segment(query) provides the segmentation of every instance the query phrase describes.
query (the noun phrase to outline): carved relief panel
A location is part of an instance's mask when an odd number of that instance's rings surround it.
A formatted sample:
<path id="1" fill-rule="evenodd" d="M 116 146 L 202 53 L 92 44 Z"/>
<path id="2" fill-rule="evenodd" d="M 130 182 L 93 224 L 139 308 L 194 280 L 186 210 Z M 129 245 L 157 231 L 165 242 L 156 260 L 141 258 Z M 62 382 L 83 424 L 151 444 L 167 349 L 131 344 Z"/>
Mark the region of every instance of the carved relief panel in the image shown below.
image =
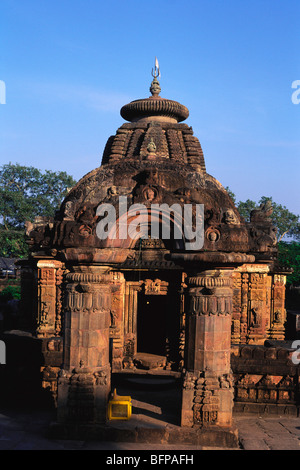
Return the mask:
<path id="1" fill-rule="evenodd" d="M 154 281 L 150 279 L 146 279 L 144 282 L 143 286 L 145 295 L 166 295 L 168 290 L 168 282 L 163 281 L 159 279 L 155 279 Z"/>
<path id="2" fill-rule="evenodd" d="M 233 305 L 232 328 L 232 344 L 242 343 L 263 344 L 267 338 L 278 339 L 284 339 L 284 325 L 286 314 L 284 306 L 285 302 L 285 276 L 280 274 L 273 274 L 269 272 L 268 266 L 258 265 L 245 265 L 233 272 Z"/>
<path id="3" fill-rule="evenodd" d="M 248 321 L 248 333 L 247 337 L 248 343 L 253 343 L 258 344 L 265 340 L 265 331 L 266 319 L 268 315 L 266 301 L 267 301 L 266 288 L 266 283 L 267 273 L 250 273 L 249 284 L 249 298 Z"/>

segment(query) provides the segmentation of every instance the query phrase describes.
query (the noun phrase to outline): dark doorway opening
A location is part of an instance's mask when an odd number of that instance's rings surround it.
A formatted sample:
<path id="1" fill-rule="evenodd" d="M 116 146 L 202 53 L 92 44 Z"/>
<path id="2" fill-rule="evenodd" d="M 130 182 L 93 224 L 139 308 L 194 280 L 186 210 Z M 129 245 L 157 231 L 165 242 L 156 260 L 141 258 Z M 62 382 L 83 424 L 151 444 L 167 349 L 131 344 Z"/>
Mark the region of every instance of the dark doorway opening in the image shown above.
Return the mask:
<path id="1" fill-rule="evenodd" d="M 139 295 L 138 303 L 137 326 L 137 351 L 140 352 L 163 356 L 166 356 L 166 344 L 167 324 L 168 302 L 167 303 L 168 295 L 145 295 L 142 291 Z"/>

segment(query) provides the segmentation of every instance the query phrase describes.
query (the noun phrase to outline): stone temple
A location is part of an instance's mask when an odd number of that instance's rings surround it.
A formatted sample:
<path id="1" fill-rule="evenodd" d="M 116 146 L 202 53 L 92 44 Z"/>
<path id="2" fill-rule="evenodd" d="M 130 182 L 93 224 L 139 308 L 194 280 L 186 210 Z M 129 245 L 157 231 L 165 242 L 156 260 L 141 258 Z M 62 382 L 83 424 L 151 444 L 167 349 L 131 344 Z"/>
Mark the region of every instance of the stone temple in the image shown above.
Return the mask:
<path id="1" fill-rule="evenodd" d="M 151 97 L 136 100 L 123 106 L 120 112 L 124 122 L 113 136 L 108 138 L 100 166 L 83 177 L 70 191 L 52 220 L 38 219 L 27 233 L 32 255 L 22 263 L 22 313 L 20 330 L 6 334 L 6 345 L 18 343 L 26 356 L 29 342 L 36 346 L 41 388 L 50 392 L 57 408 L 57 422 L 66 429 L 103 426 L 107 419 L 107 406 L 113 374 L 157 374 L 177 377 L 181 385 L 181 395 L 178 419 L 182 430 L 192 429 L 203 435 L 217 430 L 225 435 L 234 435 L 233 409 L 240 411 L 296 414 L 298 407 L 298 368 L 291 360 L 291 350 L 282 347 L 285 337 L 285 270 L 277 265 L 276 231 L 271 221 L 272 208 L 266 205 L 252 211 L 250 223 L 242 218 L 226 190 L 215 178 L 207 173 L 202 148 L 192 129 L 185 121 L 189 115 L 188 109 L 178 102 L 160 97 L 161 89 L 155 73 L 150 89 Z M 109 237 L 99 237 L 99 209 L 105 203 L 114 208 L 116 219 L 108 227 Z M 183 227 L 188 223 L 193 230 L 197 224 L 197 217 L 201 219 L 203 239 L 200 247 L 192 249 Z M 163 214 L 156 208 L 164 204 L 182 208 L 182 212 Z M 160 230 L 156 238 L 148 231 L 150 213 Z M 138 216 L 140 229 L 131 234 L 129 226 Z M 132 204 L 142 204 L 144 209 L 138 215 L 132 212 Z M 188 205 L 192 210 L 192 217 L 187 222 L 184 209 Z M 170 237 L 164 239 L 162 232 L 169 222 Z M 26 388 L 26 366 L 20 382 Z M 204 211 L 199 215 L 195 208 L 200 204 Z M 20 372 L 15 364 L 14 377 Z"/>

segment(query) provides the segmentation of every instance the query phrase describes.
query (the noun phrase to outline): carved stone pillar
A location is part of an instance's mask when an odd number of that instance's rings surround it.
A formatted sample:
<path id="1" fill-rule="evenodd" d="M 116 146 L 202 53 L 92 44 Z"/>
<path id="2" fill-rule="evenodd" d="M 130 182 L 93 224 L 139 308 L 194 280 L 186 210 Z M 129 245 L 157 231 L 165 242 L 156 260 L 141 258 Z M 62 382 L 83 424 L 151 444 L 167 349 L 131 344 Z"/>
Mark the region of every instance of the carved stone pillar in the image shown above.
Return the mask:
<path id="1" fill-rule="evenodd" d="M 179 293 L 180 295 L 180 312 L 179 310 L 180 318 L 180 323 L 179 327 L 180 331 L 179 336 L 179 348 L 178 352 L 179 358 L 178 370 L 182 371 L 184 367 L 185 347 L 185 340 L 186 318 L 186 314 L 185 310 L 186 306 L 185 297 L 185 291 L 187 287 L 186 283 L 185 282 L 186 277 L 186 273 L 182 273 L 181 286 Z"/>
<path id="2" fill-rule="evenodd" d="M 57 314 L 57 299 L 58 301 L 57 285 L 61 276 L 56 274 L 62 272 L 62 262 L 55 260 L 49 260 L 45 259 L 37 261 L 37 298 L 36 296 L 37 304 L 36 333 L 37 337 L 48 337 L 58 335 L 60 330 L 59 330 Z"/>
<path id="3" fill-rule="evenodd" d="M 110 314 L 110 332 L 111 356 L 112 372 L 116 372 L 122 369 L 123 365 L 124 334 L 123 318 L 124 314 L 125 281 L 124 274 L 120 272 L 112 272 L 112 298 Z"/>
<path id="4" fill-rule="evenodd" d="M 64 361 L 58 384 L 58 422 L 65 423 L 104 423 L 106 419 L 106 411 L 108 395 L 110 391 L 109 335 L 111 302 L 111 277 L 106 267 L 79 266 L 66 275 L 66 288 L 64 310 Z"/>
<path id="5" fill-rule="evenodd" d="M 233 282 L 233 307 L 232 318 L 231 335 L 231 339 L 233 344 L 239 344 L 241 341 L 241 273 L 237 271 L 234 271 L 232 280 Z"/>
<path id="6" fill-rule="evenodd" d="M 55 330 L 56 336 L 60 336 L 62 332 L 62 310 L 63 304 L 62 306 L 63 296 L 63 277 L 65 272 L 64 269 L 63 269 L 59 267 L 56 271 L 56 311 Z"/>
<path id="7" fill-rule="evenodd" d="M 249 275 L 247 272 L 243 272 L 241 276 L 241 310 L 240 333 L 240 339 L 241 343 L 246 343 L 248 328 L 248 307 L 249 285 Z"/>
<path id="8" fill-rule="evenodd" d="M 265 329 L 268 314 L 267 309 L 267 287 L 266 285 L 267 273 L 257 270 L 257 272 L 251 272 L 250 275 L 249 289 L 248 306 L 248 326 L 247 343 L 251 344 L 263 344 L 266 336 Z"/>
<path id="9" fill-rule="evenodd" d="M 272 293 L 270 319 L 270 328 L 267 336 L 271 339 L 280 340 L 285 340 L 285 323 L 286 319 L 285 300 L 285 292 L 286 276 L 280 273 L 272 274 L 272 282 L 271 291 Z"/>
<path id="10" fill-rule="evenodd" d="M 124 321 L 124 349 L 123 354 L 124 358 L 123 363 L 124 368 L 133 368 L 133 358 L 137 351 L 137 318 L 138 298 L 138 294 L 142 289 L 141 284 L 142 286 L 142 281 L 129 281 L 131 282 L 126 282 L 125 289 Z"/>
<path id="11" fill-rule="evenodd" d="M 60 261 L 50 258 L 45 259 L 31 258 L 27 260 L 21 260 L 17 263 L 21 268 L 21 316 L 19 326 L 20 329 L 35 331 L 38 338 L 45 338 L 55 336 L 59 336 L 61 332 L 61 309 L 62 287 L 64 268 L 64 264 Z"/>
<path id="12" fill-rule="evenodd" d="M 186 341 L 185 374 L 182 398 L 182 417 L 181 422 L 183 426 L 208 425 L 214 425 L 229 427 L 232 423 L 233 387 L 231 370 L 230 366 L 232 297 L 231 271 L 210 270 L 186 279 L 188 287 L 189 305 L 186 320 Z"/>

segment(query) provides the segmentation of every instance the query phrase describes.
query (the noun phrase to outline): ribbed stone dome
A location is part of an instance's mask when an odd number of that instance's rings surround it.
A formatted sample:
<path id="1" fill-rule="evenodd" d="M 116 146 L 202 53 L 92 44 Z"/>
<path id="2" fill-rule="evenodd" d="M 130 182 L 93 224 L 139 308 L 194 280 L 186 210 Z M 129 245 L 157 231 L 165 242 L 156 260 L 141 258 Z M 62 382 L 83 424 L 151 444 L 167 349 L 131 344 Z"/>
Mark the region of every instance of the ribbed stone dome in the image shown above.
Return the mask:
<path id="1" fill-rule="evenodd" d="M 155 95 L 148 98 L 136 100 L 122 107 L 120 113 L 123 118 L 128 121 L 134 122 L 141 119 L 162 116 L 160 117 L 164 117 L 171 118 L 175 122 L 180 122 L 185 120 L 189 115 L 189 110 L 183 105 L 176 101 L 165 99 L 157 95 Z"/>

